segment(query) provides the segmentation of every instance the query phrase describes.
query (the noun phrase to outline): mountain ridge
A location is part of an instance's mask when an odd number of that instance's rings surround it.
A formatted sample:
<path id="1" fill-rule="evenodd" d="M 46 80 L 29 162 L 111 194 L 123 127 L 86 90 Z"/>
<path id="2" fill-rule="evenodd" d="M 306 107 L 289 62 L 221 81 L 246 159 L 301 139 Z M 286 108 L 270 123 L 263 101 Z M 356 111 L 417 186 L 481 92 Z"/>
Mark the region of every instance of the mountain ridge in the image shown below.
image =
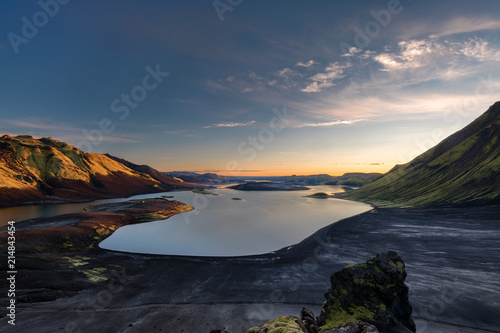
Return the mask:
<path id="1" fill-rule="evenodd" d="M 3 135 L 0 139 L 0 207 L 39 203 L 52 203 L 86 201 L 104 198 L 116 197 L 171 190 L 184 185 L 172 179 L 167 183 L 155 178 L 148 174 L 134 170 L 119 162 L 105 155 L 85 152 L 63 142 L 49 138 L 36 139 L 28 135 L 15 136 Z"/>
<path id="2" fill-rule="evenodd" d="M 500 204 L 500 102 L 496 102 L 484 113 L 464 128 L 449 136 L 433 147 L 406 164 L 397 165 L 384 175 L 375 181 L 356 190 L 337 195 L 342 198 L 368 202 L 380 207 L 405 207 L 477 205 Z"/>

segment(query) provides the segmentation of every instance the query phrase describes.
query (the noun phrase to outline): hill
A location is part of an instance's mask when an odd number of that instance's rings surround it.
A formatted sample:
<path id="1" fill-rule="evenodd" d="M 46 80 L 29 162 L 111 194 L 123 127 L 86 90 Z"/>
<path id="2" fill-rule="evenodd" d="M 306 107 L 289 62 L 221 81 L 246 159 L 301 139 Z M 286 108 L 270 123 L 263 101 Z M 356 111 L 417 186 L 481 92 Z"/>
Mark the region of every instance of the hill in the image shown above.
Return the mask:
<path id="1" fill-rule="evenodd" d="M 226 176 L 219 175 L 214 173 L 206 173 L 202 174 L 194 172 L 184 171 L 174 171 L 170 172 L 164 172 L 163 174 L 170 177 L 180 179 L 185 182 L 194 183 L 209 184 L 232 183 L 239 182 L 234 177 Z"/>
<path id="2" fill-rule="evenodd" d="M 108 154 L 103 154 L 106 156 L 122 164 L 131 169 L 148 175 L 166 185 L 171 185 L 175 187 L 179 186 L 180 181 L 168 176 L 165 174 L 147 165 L 139 165 L 118 157 Z"/>
<path id="3" fill-rule="evenodd" d="M 500 101 L 493 105 L 482 115 L 466 127 L 450 136 L 435 146 L 408 163 L 396 166 L 382 177 L 360 189 L 339 195 L 338 197 L 368 202 L 381 207 L 457 206 L 499 204 L 500 200 Z"/>
<path id="4" fill-rule="evenodd" d="M 85 152 L 65 143 L 49 138 L 35 139 L 30 136 L 19 136 L 13 137 L 6 135 L 0 137 L 0 207 L 34 203 L 86 201 L 103 198 L 129 196 L 137 194 L 170 190 L 183 185 L 172 179 L 158 179 L 152 174 L 136 171 L 117 161 L 105 155 Z"/>

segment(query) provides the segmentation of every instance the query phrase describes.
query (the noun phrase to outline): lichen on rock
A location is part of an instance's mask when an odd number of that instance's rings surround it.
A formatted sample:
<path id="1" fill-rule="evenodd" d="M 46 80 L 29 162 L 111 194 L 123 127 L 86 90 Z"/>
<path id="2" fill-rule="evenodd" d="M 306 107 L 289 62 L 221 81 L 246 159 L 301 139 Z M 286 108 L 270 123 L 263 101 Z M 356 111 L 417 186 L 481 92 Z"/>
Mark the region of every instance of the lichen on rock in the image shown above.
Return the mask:
<path id="1" fill-rule="evenodd" d="M 295 316 L 282 316 L 268 322 L 261 327 L 253 327 L 245 333 L 291 333 L 295 332 L 308 333 L 410 333 L 415 332 L 415 325 L 411 316 L 412 309 L 408 299 L 408 288 L 404 283 L 406 276 L 405 264 L 400 256 L 394 250 L 387 253 L 379 253 L 374 257 L 365 262 L 346 266 L 341 271 L 334 273 L 331 277 L 331 287 L 327 292 L 320 316 L 316 320 L 313 312 L 303 307 L 301 317 Z"/>
<path id="2" fill-rule="evenodd" d="M 398 332 L 415 332 L 415 325 L 411 316 L 412 309 L 408 299 L 408 288 L 404 283 L 406 276 L 405 264 L 400 256 L 395 251 L 390 251 L 386 254 L 380 253 L 366 262 L 347 266 L 340 271 L 335 273 L 331 277 L 331 287 L 325 295 L 326 300 L 317 321 L 321 331 L 331 330 L 345 323 L 361 320 L 375 325 L 381 331 L 385 333 Z"/>
<path id="3" fill-rule="evenodd" d="M 292 332 L 305 333 L 301 326 L 302 322 L 297 316 L 281 316 L 277 318 L 268 322 L 261 327 L 254 327 L 247 330 L 246 333 L 294 333 Z"/>

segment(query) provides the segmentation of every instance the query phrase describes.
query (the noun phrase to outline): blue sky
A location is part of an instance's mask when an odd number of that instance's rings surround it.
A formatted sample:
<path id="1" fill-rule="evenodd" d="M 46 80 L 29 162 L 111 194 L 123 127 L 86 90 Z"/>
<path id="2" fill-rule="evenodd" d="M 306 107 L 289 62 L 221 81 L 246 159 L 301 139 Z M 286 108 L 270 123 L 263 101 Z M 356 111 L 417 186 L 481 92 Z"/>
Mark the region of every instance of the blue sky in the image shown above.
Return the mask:
<path id="1" fill-rule="evenodd" d="M 328 173 L 338 175 L 348 171 L 385 172 L 397 164 L 406 162 L 473 120 L 499 99 L 500 85 L 500 1 L 409 1 L 237 1 L 75 1 L 61 0 L 23 1 L 5 0 L 0 3 L 0 133 L 50 136 L 89 151 L 114 154 L 137 163 L 146 163 L 163 171 L 176 170 L 211 171 L 234 174 L 261 175 Z"/>

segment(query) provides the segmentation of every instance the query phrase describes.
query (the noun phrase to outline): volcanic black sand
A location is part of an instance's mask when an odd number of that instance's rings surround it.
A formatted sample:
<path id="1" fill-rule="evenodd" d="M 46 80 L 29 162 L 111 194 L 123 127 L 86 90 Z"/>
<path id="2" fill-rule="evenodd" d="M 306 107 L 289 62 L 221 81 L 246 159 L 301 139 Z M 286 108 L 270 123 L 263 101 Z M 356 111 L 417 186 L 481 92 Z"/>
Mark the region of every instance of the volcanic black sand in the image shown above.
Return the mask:
<path id="1" fill-rule="evenodd" d="M 217 328 L 239 333 L 282 314 L 298 314 L 304 304 L 318 315 L 331 274 L 348 264 L 364 261 L 378 252 L 396 250 L 406 262 L 407 278 L 418 332 L 498 332 L 500 325 L 500 225 L 499 206 L 462 209 L 416 210 L 378 209 L 340 221 L 322 229 L 300 243 L 268 255 L 234 258 L 200 258 L 120 253 L 101 249 L 96 245 L 85 247 L 85 238 L 81 243 L 35 249 L 17 254 L 17 309 L 15 326 L 8 325 L 3 307 L 0 332 L 207 332 Z M 136 219 L 161 204 L 166 215 L 189 209 L 178 203 L 136 203 L 132 206 L 103 206 L 98 213 L 122 215 L 135 209 L 135 218 L 126 223 L 142 222 Z M 51 225 L 78 226 L 83 217 L 74 214 L 43 220 Z M 1 304 L 7 304 L 6 294 L 2 292 Z M 5 270 L 6 258 L 2 258 L 1 267 Z M 167 205 L 173 205 L 168 213 Z"/>

